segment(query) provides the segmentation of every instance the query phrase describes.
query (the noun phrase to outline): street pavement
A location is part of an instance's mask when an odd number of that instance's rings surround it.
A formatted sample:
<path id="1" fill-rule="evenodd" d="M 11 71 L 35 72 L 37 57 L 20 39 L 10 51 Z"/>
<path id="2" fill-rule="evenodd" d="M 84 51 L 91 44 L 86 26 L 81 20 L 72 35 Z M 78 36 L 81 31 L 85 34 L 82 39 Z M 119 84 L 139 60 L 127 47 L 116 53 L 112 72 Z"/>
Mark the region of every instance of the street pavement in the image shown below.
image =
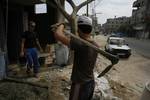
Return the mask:
<path id="1" fill-rule="evenodd" d="M 126 40 L 130 47 L 139 54 L 147 58 L 150 58 L 150 40 L 146 40 L 145 38 L 145 40 L 141 40 L 133 38 L 126 38 Z"/>
<path id="2" fill-rule="evenodd" d="M 149 57 L 150 59 L 150 41 L 148 40 L 137 40 L 133 38 L 126 38 L 127 43 L 128 43 L 132 50 L 132 55 L 127 59 L 120 58 L 120 59 L 119 63 L 114 66 L 109 72 L 107 75 L 110 79 L 124 86 L 125 87 L 130 91 L 131 89 L 131 92 L 129 93 L 122 93 L 125 95 L 120 97 L 126 97 L 122 100 L 139 100 L 140 97 L 145 87 L 145 84 L 150 81 L 149 79 L 150 73 L 150 67 L 149 69 L 150 62 Z M 95 37 L 97 43 L 104 49 L 106 42 L 108 36 L 107 36 L 100 35 Z M 100 60 L 100 64 L 107 61 Z M 100 65 L 99 69 L 102 69 L 102 66 Z M 135 95 L 131 97 L 132 92 Z M 118 89 L 118 91 L 120 90 L 122 89 Z"/>

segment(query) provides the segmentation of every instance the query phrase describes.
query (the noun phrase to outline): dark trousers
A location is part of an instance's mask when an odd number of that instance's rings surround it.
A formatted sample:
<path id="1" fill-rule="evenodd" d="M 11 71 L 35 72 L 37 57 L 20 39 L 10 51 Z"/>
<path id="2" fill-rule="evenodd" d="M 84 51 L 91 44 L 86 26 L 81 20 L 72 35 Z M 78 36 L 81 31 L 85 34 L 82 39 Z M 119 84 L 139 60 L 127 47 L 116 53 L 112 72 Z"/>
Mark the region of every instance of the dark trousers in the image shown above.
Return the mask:
<path id="1" fill-rule="evenodd" d="M 27 70 L 31 70 L 29 69 L 32 68 L 33 65 L 33 69 L 34 73 L 38 73 L 39 71 L 39 67 L 40 65 L 38 60 L 38 56 L 37 49 L 35 48 L 28 48 L 26 51 L 27 65 Z"/>
<path id="2" fill-rule="evenodd" d="M 94 80 L 91 80 L 91 81 L 83 83 L 75 83 L 73 82 L 71 86 L 71 88 L 69 100 L 91 100 L 92 99 L 95 86 L 95 84 Z"/>

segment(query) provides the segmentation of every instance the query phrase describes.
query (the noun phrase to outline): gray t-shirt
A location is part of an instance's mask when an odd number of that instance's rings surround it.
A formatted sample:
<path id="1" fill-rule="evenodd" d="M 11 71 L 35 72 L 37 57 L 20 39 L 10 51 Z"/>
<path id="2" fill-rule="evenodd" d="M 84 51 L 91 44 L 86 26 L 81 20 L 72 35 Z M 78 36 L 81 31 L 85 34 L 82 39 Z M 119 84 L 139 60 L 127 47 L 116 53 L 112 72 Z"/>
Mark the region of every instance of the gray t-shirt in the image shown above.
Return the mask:
<path id="1" fill-rule="evenodd" d="M 94 79 L 93 71 L 95 64 L 97 56 L 97 52 L 92 48 L 88 46 L 76 39 L 72 38 L 71 39 L 70 43 L 70 47 L 73 51 L 74 49 L 74 58 L 73 69 L 71 77 L 71 80 L 74 82 L 86 82 Z M 94 44 L 96 46 L 97 46 L 95 42 L 94 41 L 90 43 Z"/>

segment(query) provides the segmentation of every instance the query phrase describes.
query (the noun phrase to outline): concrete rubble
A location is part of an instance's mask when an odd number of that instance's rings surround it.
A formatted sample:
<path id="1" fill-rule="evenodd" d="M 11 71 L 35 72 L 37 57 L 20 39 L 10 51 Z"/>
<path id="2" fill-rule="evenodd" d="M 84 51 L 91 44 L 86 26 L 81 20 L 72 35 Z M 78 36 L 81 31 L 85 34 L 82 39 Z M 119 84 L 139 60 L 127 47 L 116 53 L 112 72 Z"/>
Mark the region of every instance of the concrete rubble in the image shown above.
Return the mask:
<path id="1" fill-rule="evenodd" d="M 123 99 L 119 99 L 118 97 L 113 96 L 113 92 L 110 86 L 110 84 L 106 78 L 105 77 L 97 78 L 98 74 L 96 72 L 95 74 L 95 81 L 96 85 L 95 83 L 95 89 L 94 93 L 93 100 L 121 100 Z"/>

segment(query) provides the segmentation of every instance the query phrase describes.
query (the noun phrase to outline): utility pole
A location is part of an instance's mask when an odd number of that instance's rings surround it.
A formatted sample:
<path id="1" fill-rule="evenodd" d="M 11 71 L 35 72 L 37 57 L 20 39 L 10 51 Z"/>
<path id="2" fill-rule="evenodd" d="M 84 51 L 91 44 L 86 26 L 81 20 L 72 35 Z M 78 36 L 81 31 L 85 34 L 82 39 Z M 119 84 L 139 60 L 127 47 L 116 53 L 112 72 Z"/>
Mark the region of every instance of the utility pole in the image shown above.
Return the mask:
<path id="1" fill-rule="evenodd" d="M 93 32 L 95 36 L 96 28 L 96 21 L 97 21 L 95 8 L 95 1 L 92 3 L 94 3 L 92 9 L 92 16 L 93 28 L 94 29 Z"/>
<path id="2" fill-rule="evenodd" d="M 89 13 L 89 6 L 87 2 L 87 10 L 86 15 L 89 16 L 88 11 Z"/>

